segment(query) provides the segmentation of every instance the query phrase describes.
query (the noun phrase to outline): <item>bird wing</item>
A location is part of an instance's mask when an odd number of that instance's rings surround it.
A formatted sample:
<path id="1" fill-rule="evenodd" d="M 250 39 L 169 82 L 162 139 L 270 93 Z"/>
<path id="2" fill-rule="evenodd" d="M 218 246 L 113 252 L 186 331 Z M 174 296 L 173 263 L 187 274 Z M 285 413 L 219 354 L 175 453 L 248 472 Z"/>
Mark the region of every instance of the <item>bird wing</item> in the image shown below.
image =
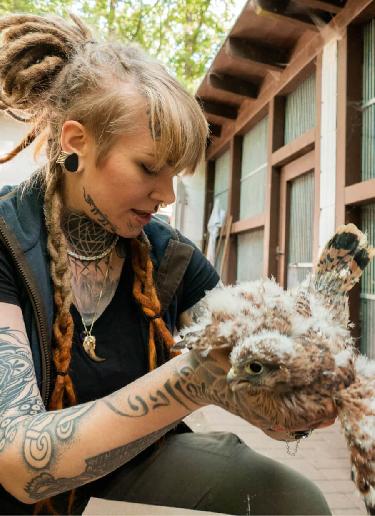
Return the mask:
<path id="1" fill-rule="evenodd" d="M 339 391 L 335 396 L 335 401 L 340 421 L 343 428 L 350 453 L 355 483 L 363 497 L 370 514 L 375 514 L 375 362 L 361 356 L 356 359 L 356 380 L 350 386 Z"/>
<path id="2" fill-rule="evenodd" d="M 313 276 L 313 286 L 317 292 L 321 291 L 334 293 L 348 293 L 359 280 L 364 269 L 375 254 L 375 249 L 368 245 L 366 235 L 359 230 L 354 224 L 348 224 L 339 227 L 333 237 L 328 241 L 321 254 Z"/>
<path id="3" fill-rule="evenodd" d="M 348 224 L 339 227 L 334 235 L 328 242 L 322 251 L 317 265 L 313 275 L 309 283 L 309 287 L 315 293 L 322 296 L 325 304 L 334 314 L 335 319 L 347 325 L 349 321 L 348 305 L 347 294 L 360 279 L 363 271 L 369 262 L 375 256 L 375 249 L 368 245 L 366 235 L 359 230 L 354 224 Z"/>

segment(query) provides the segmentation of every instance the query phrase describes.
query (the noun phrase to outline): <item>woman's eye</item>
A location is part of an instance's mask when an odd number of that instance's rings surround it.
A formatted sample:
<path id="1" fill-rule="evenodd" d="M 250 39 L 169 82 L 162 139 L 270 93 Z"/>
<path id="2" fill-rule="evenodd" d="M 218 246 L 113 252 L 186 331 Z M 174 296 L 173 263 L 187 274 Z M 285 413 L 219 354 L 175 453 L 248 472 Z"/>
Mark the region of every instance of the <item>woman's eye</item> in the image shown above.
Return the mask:
<path id="1" fill-rule="evenodd" d="M 144 172 L 149 175 L 153 175 L 153 176 L 157 175 L 157 172 L 144 164 L 141 164 L 141 167 Z"/>
<path id="2" fill-rule="evenodd" d="M 244 369 L 245 369 L 245 372 L 251 375 L 258 375 L 262 373 L 264 369 L 263 365 L 259 362 L 254 361 L 246 365 Z"/>

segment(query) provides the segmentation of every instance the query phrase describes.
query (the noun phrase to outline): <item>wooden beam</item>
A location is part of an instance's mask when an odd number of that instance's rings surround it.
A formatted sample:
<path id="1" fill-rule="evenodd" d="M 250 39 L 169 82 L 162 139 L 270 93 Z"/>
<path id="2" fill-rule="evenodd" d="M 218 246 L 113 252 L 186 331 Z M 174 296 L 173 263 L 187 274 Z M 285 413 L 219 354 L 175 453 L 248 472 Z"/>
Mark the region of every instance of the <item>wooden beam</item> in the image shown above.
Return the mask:
<path id="1" fill-rule="evenodd" d="M 225 45 L 225 52 L 232 57 L 235 58 L 245 59 L 264 66 L 267 70 L 272 69 L 278 71 L 282 70 L 289 64 L 289 49 L 281 49 L 274 46 L 265 45 L 253 40 L 242 38 L 229 37 Z"/>
<path id="2" fill-rule="evenodd" d="M 274 97 L 271 101 L 269 106 L 268 123 L 267 167 L 266 191 L 264 215 L 265 214 L 264 232 L 263 275 L 266 277 L 277 277 L 278 265 L 278 259 L 277 250 L 279 234 L 278 231 L 279 211 L 280 191 L 280 174 L 277 168 L 272 166 L 272 153 L 281 147 L 284 141 L 285 97 Z"/>
<path id="3" fill-rule="evenodd" d="M 363 26 L 352 25 L 347 28 L 347 82 L 343 85 L 338 84 L 339 87 L 346 89 L 346 140 L 345 144 L 346 156 L 346 171 L 345 185 L 348 186 L 361 181 L 362 158 L 362 121 L 363 111 L 360 106 L 362 105 L 363 46 Z"/>
<path id="4" fill-rule="evenodd" d="M 272 16 L 272 18 L 280 23 L 284 23 L 286 22 L 303 31 L 307 30 L 317 32 L 319 29 L 310 17 L 302 12 L 301 14 L 294 9 L 291 1 L 277 0 L 257 0 L 254 11 L 258 16 Z"/>
<path id="5" fill-rule="evenodd" d="M 331 13 L 336 14 L 340 12 L 344 6 L 344 2 L 340 1 L 341 0 L 332 3 L 328 1 L 318 0 L 293 0 L 294 4 L 304 9 L 314 9 L 324 11 Z"/>
<path id="6" fill-rule="evenodd" d="M 214 89 L 219 89 L 243 96 L 251 98 L 256 98 L 258 94 L 259 89 L 258 85 L 255 84 L 243 79 L 229 75 L 214 72 L 209 74 L 208 82 Z"/>
<path id="7" fill-rule="evenodd" d="M 202 100 L 204 99 L 199 99 L 200 104 L 201 104 L 203 109 L 206 113 L 218 116 L 225 118 L 234 119 L 237 117 L 238 109 L 237 107 L 232 105 L 217 102 Z"/>
<path id="8" fill-rule="evenodd" d="M 263 212 L 262 214 L 252 217 L 240 220 L 232 224 L 232 229 L 231 233 L 236 234 L 247 231 L 257 229 L 264 227 L 265 223 L 265 215 Z"/>
<path id="9" fill-rule="evenodd" d="M 310 171 L 313 171 L 315 167 L 315 153 L 313 149 L 312 151 L 306 153 L 284 166 L 283 168 L 286 181 L 291 181 L 304 174 Z"/>
<path id="10" fill-rule="evenodd" d="M 235 122 L 229 126 L 221 139 L 216 141 L 210 148 L 207 154 L 207 159 L 213 159 L 221 153 L 223 148 L 226 146 L 234 134 L 242 132 L 251 122 L 253 118 L 257 116 L 259 112 L 263 111 L 273 97 L 282 94 L 288 84 L 297 80 L 303 70 L 307 68 L 321 51 L 323 46 L 328 43 L 331 39 L 345 35 L 347 26 L 349 25 L 365 11 L 373 2 L 373 0 L 347 0 L 346 6 L 335 17 L 333 21 L 326 26 L 322 28 L 321 32 L 312 37 L 310 41 L 298 52 L 290 63 L 282 72 L 277 81 L 271 81 L 262 89 L 261 93 L 255 102 L 245 100 L 241 107 L 241 111 Z"/>
<path id="11" fill-rule="evenodd" d="M 322 108 L 322 65 L 323 57 L 321 53 L 317 58 L 316 67 L 315 99 L 316 113 L 315 141 L 314 148 L 315 152 L 314 157 L 315 157 L 314 172 L 314 198 L 313 233 L 313 243 L 312 247 L 313 255 L 313 263 L 316 264 L 319 257 L 319 238 L 320 216 L 320 191 L 321 169 L 321 130 Z"/>
<path id="12" fill-rule="evenodd" d="M 205 252 L 207 247 L 208 239 L 207 224 L 213 208 L 214 191 L 215 169 L 215 161 L 206 161 L 205 182 L 205 193 L 204 212 L 203 235 L 202 241 L 203 243 L 203 251 Z"/>
<path id="13" fill-rule="evenodd" d="M 230 153 L 230 176 L 228 198 L 228 214 L 231 218 L 232 221 L 239 219 L 241 184 L 242 148 L 242 136 L 237 135 L 231 140 Z M 237 239 L 232 236 L 229 243 L 228 254 L 227 267 L 225 271 L 225 279 L 227 283 L 232 284 L 236 282 L 237 276 Z"/>
<path id="14" fill-rule="evenodd" d="M 270 101 L 269 112 L 269 145 L 268 149 L 269 153 L 268 158 L 268 163 L 271 164 L 272 160 L 272 154 L 284 146 L 285 134 L 285 105 L 286 97 L 282 96 L 276 96 Z"/>
<path id="15" fill-rule="evenodd" d="M 212 123 L 209 123 L 209 130 L 210 136 L 220 137 L 221 133 L 221 129 L 222 129 L 221 125 L 216 124 Z"/>
<path id="16" fill-rule="evenodd" d="M 289 143 L 280 148 L 272 154 L 272 166 L 282 166 L 304 154 L 310 150 L 314 147 L 315 139 L 315 128 L 313 128 L 308 131 Z"/>
<path id="17" fill-rule="evenodd" d="M 375 199 L 375 179 L 371 179 L 366 181 L 361 182 L 345 187 L 345 205 L 355 205 L 369 203 Z"/>

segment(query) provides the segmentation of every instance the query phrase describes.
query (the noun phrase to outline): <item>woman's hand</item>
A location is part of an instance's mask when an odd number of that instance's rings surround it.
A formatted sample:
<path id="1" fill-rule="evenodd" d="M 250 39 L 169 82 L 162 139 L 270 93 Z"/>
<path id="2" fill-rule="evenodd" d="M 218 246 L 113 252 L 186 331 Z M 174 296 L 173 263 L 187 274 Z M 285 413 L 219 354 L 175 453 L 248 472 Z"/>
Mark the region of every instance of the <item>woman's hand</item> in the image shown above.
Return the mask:
<path id="1" fill-rule="evenodd" d="M 307 406 L 299 419 L 291 410 L 288 422 L 292 420 L 300 422 L 290 425 L 281 425 L 279 421 L 285 417 L 285 409 L 276 403 L 274 393 L 265 391 L 261 394 L 252 392 L 247 389 L 232 390 L 226 378 L 231 365 L 229 361 L 229 350 L 213 350 L 205 357 L 195 350 L 191 350 L 186 357 L 191 368 L 191 381 L 190 394 L 199 403 L 217 405 L 242 418 L 262 430 L 271 437 L 278 440 L 292 441 L 298 439 L 298 434 L 294 436 L 294 432 L 308 431 L 333 424 L 336 417 L 336 410 L 331 400 L 325 400 L 325 406 L 320 402 L 316 409 L 317 417 L 312 417 Z M 275 410 L 270 410 L 268 401 L 274 401 Z M 283 418 L 279 417 L 283 409 Z"/>

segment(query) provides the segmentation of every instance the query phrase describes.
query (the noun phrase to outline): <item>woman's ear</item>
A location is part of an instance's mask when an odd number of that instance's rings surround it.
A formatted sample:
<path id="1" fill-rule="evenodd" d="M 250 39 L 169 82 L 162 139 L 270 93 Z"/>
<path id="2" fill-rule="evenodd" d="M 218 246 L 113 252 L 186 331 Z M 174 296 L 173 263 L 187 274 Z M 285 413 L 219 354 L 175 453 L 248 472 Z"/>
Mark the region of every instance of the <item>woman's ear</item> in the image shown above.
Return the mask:
<path id="1" fill-rule="evenodd" d="M 61 149 L 69 154 L 74 153 L 78 154 L 80 167 L 84 168 L 85 157 L 87 157 L 91 141 L 91 139 L 85 127 L 80 122 L 73 120 L 66 120 L 62 127 L 60 141 Z"/>

